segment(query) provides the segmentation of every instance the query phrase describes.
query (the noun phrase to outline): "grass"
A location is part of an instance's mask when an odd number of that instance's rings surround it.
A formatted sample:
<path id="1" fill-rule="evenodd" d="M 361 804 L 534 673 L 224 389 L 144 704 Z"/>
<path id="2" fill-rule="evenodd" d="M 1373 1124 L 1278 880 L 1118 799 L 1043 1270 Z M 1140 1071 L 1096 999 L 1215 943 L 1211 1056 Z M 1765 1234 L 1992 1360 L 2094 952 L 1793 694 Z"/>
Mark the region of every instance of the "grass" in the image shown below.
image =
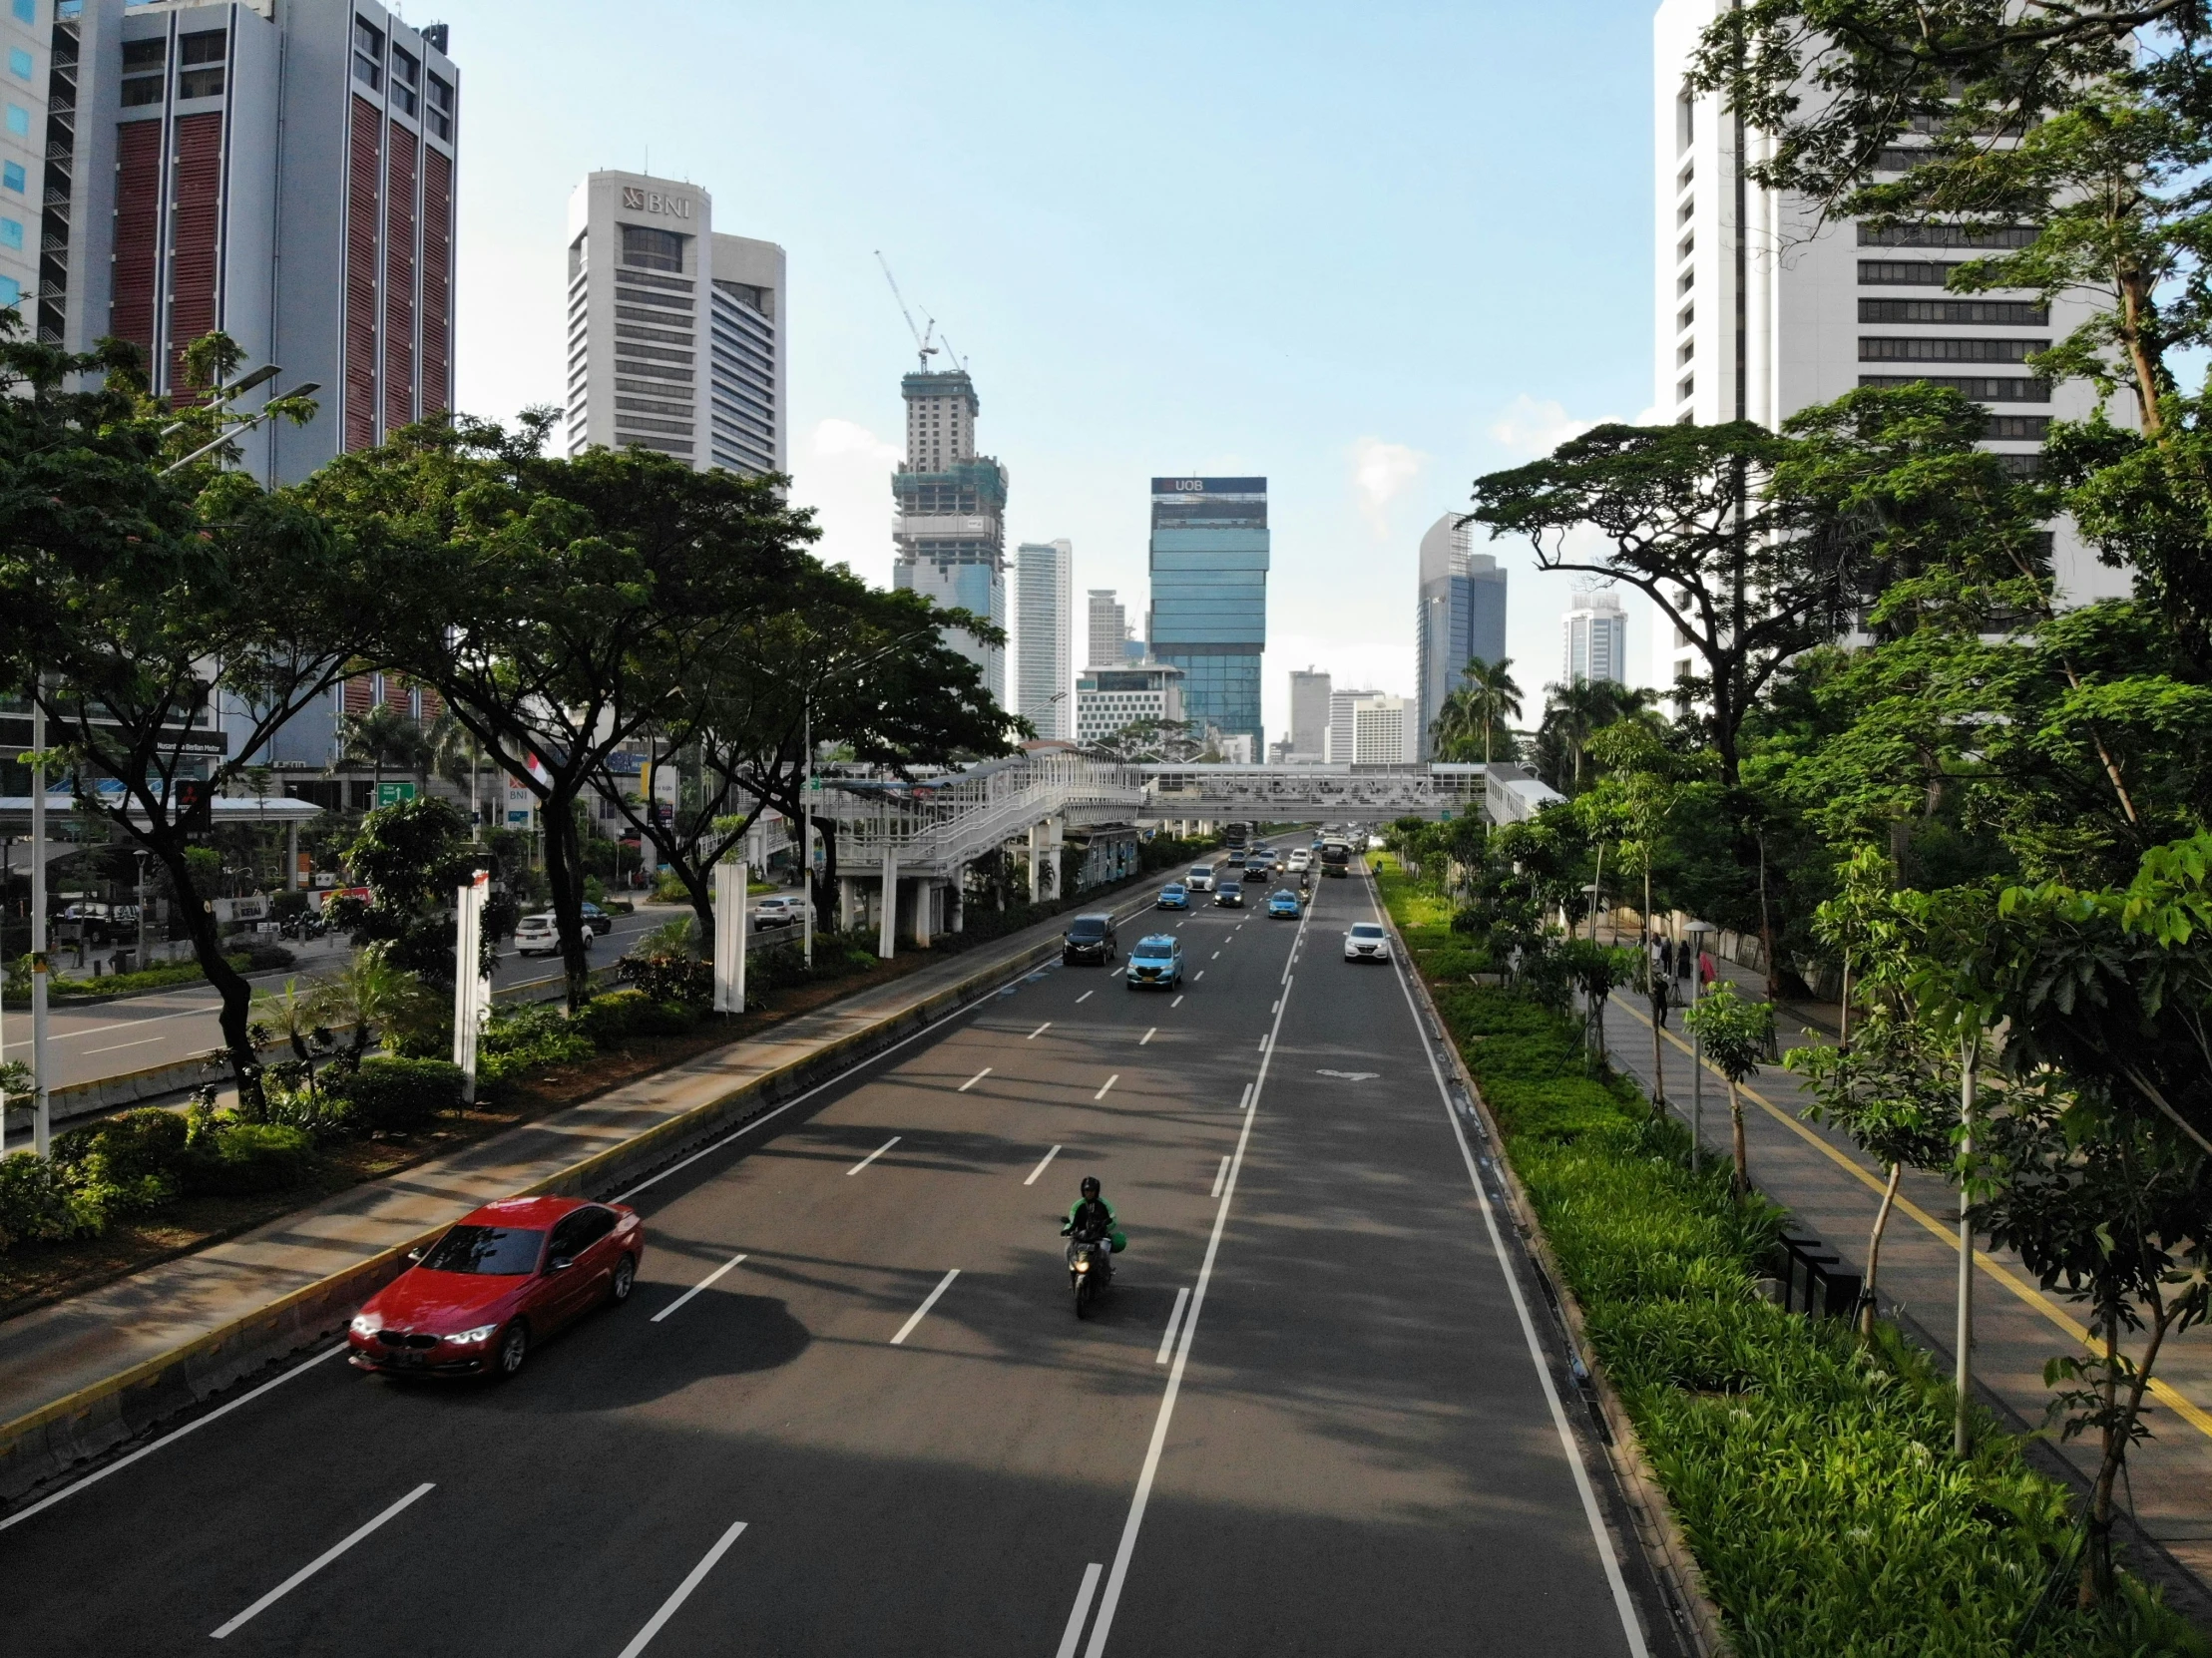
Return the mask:
<path id="1" fill-rule="evenodd" d="M 1505 1137 L 1506 1147 L 1586 1321 L 1591 1343 L 1617 1390 L 1743 1655 L 1911 1655 L 1915 1658 L 2206 1654 L 2212 1646 L 2132 1579 L 2107 1611 L 2081 1612 L 2071 1605 L 2072 1493 L 2026 1466 L 2017 1445 L 1985 1422 L 1970 1461 L 1951 1456 L 1952 1391 L 1925 1356 L 1887 1326 L 1865 1341 L 1840 1324 L 1786 1314 L 1756 1293 L 1785 1215 L 1768 1204 L 1731 1202 L 1723 1168 L 1689 1172 L 1686 1135 L 1618 1076 L 1585 1071 L 1577 1026 L 1512 991 L 1430 971 L 1452 948 L 1431 900 L 1386 865 L 1380 888 Z"/>

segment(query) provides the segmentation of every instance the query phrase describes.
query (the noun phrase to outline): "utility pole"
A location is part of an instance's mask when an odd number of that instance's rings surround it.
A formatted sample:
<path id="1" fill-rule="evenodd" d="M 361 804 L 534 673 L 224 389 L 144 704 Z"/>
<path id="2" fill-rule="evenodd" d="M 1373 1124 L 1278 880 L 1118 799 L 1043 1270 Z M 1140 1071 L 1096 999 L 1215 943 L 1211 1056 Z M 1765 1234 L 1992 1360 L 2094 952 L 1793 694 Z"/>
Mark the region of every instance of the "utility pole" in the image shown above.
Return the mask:
<path id="1" fill-rule="evenodd" d="M 32 714 L 34 761 L 32 772 L 32 890 L 31 989 L 33 1032 L 34 1109 L 33 1150 L 40 1159 L 49 1157 L 51 1140 L 49 1074 L 47 1059 L 48 1016 L 47 894 L 45 881 L 47 790 L 45 759 L 46 719 L 43 704 L 34 690 Z"/>
<path id="2" fill-rule="evenodd" d="M 1974 1239 L 1971 1224 L 1969 1183 L 1973 1158 L 1979 1048 L 1979 1031 L 1962 1035 L 1961 1117 L 1962 1121 L 1961 1166 L 1958 1224 L 1958 1261 L 1955 1387 L 1954 1452 L 1963 1461 L 1971 1451 L 1970 1423 L 1972 1375 Z"/>

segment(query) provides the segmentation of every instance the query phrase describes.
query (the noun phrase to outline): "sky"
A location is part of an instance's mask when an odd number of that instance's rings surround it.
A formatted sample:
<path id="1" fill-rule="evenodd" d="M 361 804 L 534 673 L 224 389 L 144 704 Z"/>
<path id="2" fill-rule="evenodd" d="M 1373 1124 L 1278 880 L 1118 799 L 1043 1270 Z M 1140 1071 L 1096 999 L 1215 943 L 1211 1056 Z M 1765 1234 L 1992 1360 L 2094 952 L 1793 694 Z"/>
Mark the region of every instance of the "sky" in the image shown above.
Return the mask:
<path id="1" fill-rule="evenodd" d="M 817 511 L 823 556 L 888 586 L 892 560 L 890 484 L 904 422 L 898 379 L 917 358 L 875 250 L 975 376 L 981 447 L 1009 469 L 1008 540 L 1074 543 L 1079 666 L 1086 590 L 1115 588 L 1134 615 L 1144 606 L 1149 478 L 1170 473 L 1267 476 L 1273 537 L 1263 714 L 1271 738 L 1284 730 L 1289 670 L 1317 664 L 1344 686 L 1413 690 L 1416 545 L 1439 514 L 1464 508 L 1475 476 L 1536 457 L 1591 421 L 1638 418 L 1651 400 L 1649 0 L 1333 6 L 1180 1 L 758 5 L 752 0 L 419 0 L 410 21 L 448 20 L 462 82 L 456 394 L 463 409 L 496 419 L 563 396 L 566 203 L 588 171 L 624 167 L 694 182 L 712 196 L 715 229 L 780 242 L 788 257 L 789 457 L 794 502 Z M 1575 577 L 1538 573 L 1525 545 L 1489 545 L 1512 570 L 1509 646 L 1534 719 L 1543 685 L 1561 676 L 1559 620 Z M 1647 672 L 1645 610 L 1629 593 L 1631 676 Z"/>

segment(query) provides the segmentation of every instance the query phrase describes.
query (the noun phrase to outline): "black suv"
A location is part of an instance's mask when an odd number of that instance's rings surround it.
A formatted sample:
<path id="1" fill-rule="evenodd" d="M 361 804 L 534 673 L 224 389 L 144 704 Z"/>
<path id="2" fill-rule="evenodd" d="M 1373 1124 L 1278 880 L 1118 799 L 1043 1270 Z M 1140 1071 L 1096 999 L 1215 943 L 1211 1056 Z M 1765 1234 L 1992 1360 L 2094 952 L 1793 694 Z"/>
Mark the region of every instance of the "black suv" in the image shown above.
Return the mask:
<path id="1" fill-rule="evenodd" d="M 1086 962 L 1104 964 L 1118 960 L 1113 917 L 1106 914 L 1088 914 L 1075 917 L 1063 935 L 1063 962 L 1070 965 Z"/>

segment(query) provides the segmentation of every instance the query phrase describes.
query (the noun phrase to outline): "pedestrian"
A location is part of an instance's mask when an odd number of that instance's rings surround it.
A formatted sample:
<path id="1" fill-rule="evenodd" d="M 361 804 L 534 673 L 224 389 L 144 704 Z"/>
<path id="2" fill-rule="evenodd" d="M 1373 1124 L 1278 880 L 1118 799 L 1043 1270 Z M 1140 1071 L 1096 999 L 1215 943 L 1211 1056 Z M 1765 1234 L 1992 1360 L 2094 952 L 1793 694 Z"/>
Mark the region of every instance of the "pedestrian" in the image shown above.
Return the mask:
<path id="1" fill-rule="evenodd" d="M 1662 935 L 1657 944 L 1660 978 L 1670 980 L 1674 977 L 1674 945 L 1671 938 Z"/>
<path id="2" fill-rule="evenodd" d="M 1654 1022 L 1659 1029 L 1665 1030 L 1671 997 L 1671 978 L 1661 945 L 1653 946 L 1653 965 L 1655 970 L 1650 980 L 1649 989 Z"/>
<path id="3" fill-rule="evenodd" d="M 1717 975 L 1714 960 L 1710 952 L 1701 949 L 1698 954 L 1698 982 L 1701 995 L 1710 990 L 1716 981 Z"/>

